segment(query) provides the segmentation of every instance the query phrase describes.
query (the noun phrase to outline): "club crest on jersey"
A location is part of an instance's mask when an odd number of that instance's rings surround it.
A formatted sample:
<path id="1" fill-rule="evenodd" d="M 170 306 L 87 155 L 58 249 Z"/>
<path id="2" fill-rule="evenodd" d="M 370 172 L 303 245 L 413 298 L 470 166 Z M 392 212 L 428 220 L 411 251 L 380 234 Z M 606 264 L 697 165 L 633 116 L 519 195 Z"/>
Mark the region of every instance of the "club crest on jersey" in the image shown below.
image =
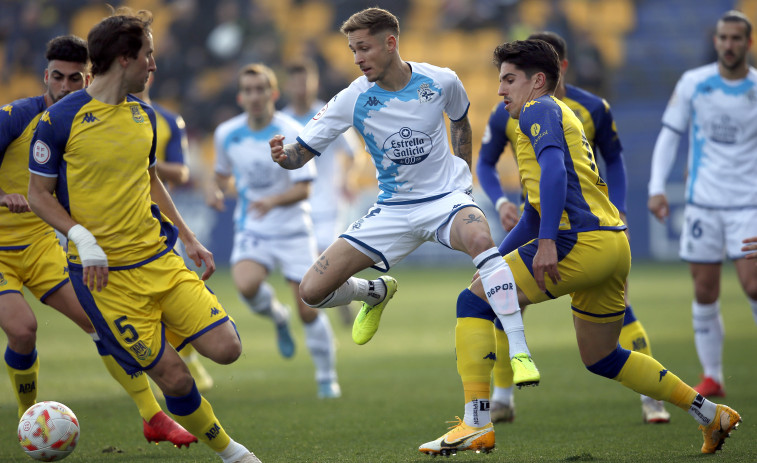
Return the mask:
<path id="1" fill-rule="evenodd" d="M 146 360 L 151 354 L 151 349 L 146 346 L 144 342 L 140 340 L 136 342 L 136 343 L 129 347 L 134 353 L 138 359 L 142 360 Z"/>
<path id="2" fill-rule="evenodd" d="M 419 131 L 415 131 L 404 126 L 400 131 L 393 134 L 383 143 L 383 150 L 387 157 L 396 164 L 405 165 L 411 165 L 420 163 L 428 157 L 433 147 L 433 143 L 429 135 Z"/>
<path id="3" fill-rule="evenodd" d="M 328 103 L 327 102 L 317 114 L 313 116 L 312 120 L 317 120 L 321 118 L 326 111 L 328 107 Z"/>
<path id="4" fill-rule="evenodd" d="M 425 103 L 430 101 L 437 94 L 431 90 L 429 83 L 424 83 L 419 86 L 417 92 L 420 103 Z"/>
<path id="5" fill-rule="evenodd" d="M 139 124 L 143 123 L 144 119 L 142 115 L 139 110 L 139 106 L 133 105 L 131 107 L 132 117 L 135 122 Z"/>
<path id="6" fill-rule="evenodd" d="M 49 161 L 51 156 L 51 152 L 49 146 L 41 140 L 37 140 L 33 147 L 33 157 L 35 161 L 39 164 L 44 164 Z"/>

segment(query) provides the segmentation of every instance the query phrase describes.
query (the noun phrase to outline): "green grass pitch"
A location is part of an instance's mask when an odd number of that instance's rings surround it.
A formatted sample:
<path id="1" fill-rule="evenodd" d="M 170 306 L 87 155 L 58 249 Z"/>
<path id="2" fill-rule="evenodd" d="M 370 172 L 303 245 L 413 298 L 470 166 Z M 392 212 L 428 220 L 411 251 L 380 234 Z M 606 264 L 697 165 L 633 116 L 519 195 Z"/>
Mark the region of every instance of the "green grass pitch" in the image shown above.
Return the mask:
<path id="1" fill-rule="evenodd" d="M 401 265 L 393 274 L 399 280 L 399 290 L 384 315 L 381 329 L 371 342 L 361 347 L 351 343 L 350 328 L 342 324 L 336 312 L 329 312 L 339 344 L 337 365 L 344 397 L 333 401 L 317 400 L 312 364 L 304 344 L 301 322 L 292 322 L 298 343 L 295 358 L 286 361 L 277 354 L 271 321 L 253 316 L 238 300 L 227 270 L 220 270 L 209 283 L 238 324 L 244 347 L 243 355 L 234 365 L 222 366 L 204 362 L 217 384 L 206 396 L 230 436 L 253 450 L 264 463 L 285 462 L 428 462 L 432 457 L 418 453 L 417 446 L 446 432 L 446 421 L 463 414 L 462 391 L 454 360 L 455 299 L 472 274 L 471 268 L 415 268 Z M 567 298 L 532 307 L 524 316 L 529 345 L 543 376 L 540 387 L 516 391 L 516 422 L 496 425 L 497 449 L 488 455 L 465 452 L 449 458 L 456 462 L 559 462 L 582 461 L 615 462 L 757 462 L 757 328 L 731 265 L 725 265 L 721 301 L 726 330 L 725 359 L 727 403 L 740 412 L 745 421 L 716 456 L 700 455 L 702 439 L 694 420 L 682 410 L 669 406 L 673 422 L 663 425 L 642 424 L 639 396 L 614 382 L 588 373 L 578 357 Z M 166 443 L 148 445 L 141 433 L 141 421 L 134 405 L 106 372 L 89 337 L 52 309 L 34 304 L 39 323 L 38 349 L 41 363 L 38 399 L 61 401 L 73 409 L 82 424 L 79 445 L 66 462 L 213 462 L 221 460 L 202 444 L 179 450 Z M 635 264 L 631 277 L 631 298 L 635 311 L 650 336 L 654 357 L 691 385 L 698 382 L 699 369 L 691 327 L 691 285 L 685 264 Z M 6 374 L 0 374 L 0 462 L 29 462 L 16 441 L 16 406 Z M 283 302 L 293 301 L 278 275 L 272 278 Z"/>

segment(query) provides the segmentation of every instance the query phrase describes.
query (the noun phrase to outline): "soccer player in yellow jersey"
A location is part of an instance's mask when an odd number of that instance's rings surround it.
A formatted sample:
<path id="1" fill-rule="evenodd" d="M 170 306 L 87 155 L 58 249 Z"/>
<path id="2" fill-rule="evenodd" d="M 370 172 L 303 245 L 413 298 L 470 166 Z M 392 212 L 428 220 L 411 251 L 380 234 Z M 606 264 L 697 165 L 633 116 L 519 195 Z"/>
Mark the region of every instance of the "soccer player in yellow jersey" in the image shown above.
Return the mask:
<path id="1" fill-rule="evenodd" d="M 622 147 L 608 103 L 603 99 L 584 90 L 564 82 L 563 78 L 568 68 L 567 45 L 564 39 L 554 32 L 537 32 L 527 38 L 545 40 L 554 47 L 560 60 L 561 78 L 554 95 L 565 103 L 577 116 L 583 126 L 586 137 L 595 153 L 597 147 L 604 162 L 605 169 L 602 177 L 607 180 L 609 197 L 625 224 L 626 198 L 626 172 Z M 518 207 L 504 196 L 496 169 L 496 165 L 507 143 L 513 147 L 517 145 L 517 135 L 518 120 L 511 117 L 505 109 L 504 102 L 500 101 L 490 115 L 478 159 L 477 170 L 480 184 L 498 210 L 503 227 L 509 232 L 518 221 Z M 496 324 L 498 356 L 493 372 L 494 389 L 492 393 L 490 411 L 493 422 L 512 422 L 515 415 L 515 407 L 513 397 L 513 375 L 510 363 L 506 360 L 508 349 L 507 339 L 500 325 Z M 651 355 L 651 343 L 641 322 L 636 317 L 631 305 L 626 284 L 624 321 L 620 336 L 621 347 Z M 641 400 L 643 421 L 647 423 L 667 423 L 671 417 L 661 402 L 642 395 Z"/>
<path id="2" fill-rule="evenodd" d="M 155 112 L 156 122 L 156 145 L 155 149 L 157 174 L 169 191 L 175 187 L 188 184 L 190 171 L 187 161 L 188 149 L 188 141 L 185 122 L 181 116 L 173 113 L 152 101 L 148 92 L 154 79 L 154 73 L 151 73 L 144 90 L 133 95 L 152 106 Z M 213 379 L 202 364 L 194 348 L 189 344 L 179 353 L 189 368 L 192 375 L 195 379 L 200 392 L 208 392 L 213 386 Z"/>
<path id="3" fill-rule="evenodd" d="M 87 40 L 94 79 L 88 88 L 73 93 L 43 113 L 33 137 L 29 160 L 29 205 L 41 218 L 69 237 L 68 260 L 73 286 L 106 349 L 130 375 L 144 370 L 164 392 L 167 408 L 184 427 L 212 449 L 226 463 L 253 463 L 261 461 L 244 446 L 231 440 L 207 401 L 201 396 L 188 369 L 175 350 L 190 342 L 201 354 L 221 364 L 233 363 L 241 354 L 241 344 L 236 329 L 217 298 L 173 250 L 177 236 L 184 242 L 189 257 L 198 265 L 206 264 L 202 279 L 207 279 L 216 270 L 212 254 L 203 247 L 183 220 L 155 171 L 155 117 L 152 108 L 129 94 L 143 90 L 150 72 L 155 72 L 150 12 L 120 9 L 91 28 Z M 173 333 L 170 345 L 165 339 Z"/>
<path id="4" fill-rule="evenodd" d="M 59 36 L 47 43 L 46 57 L 48 64 L 44 79 L 46 90 L 44 95 L 19 100 L 4 106 L 0 112 L 0 206 L 0 243 L 0 324 L 8 339 L 5 361 L 21 414 L 36 401 L 39 365 L 36 348 L 36 321 L 33 311 L 23 297 L 22 286 L 26 286 L 37 298 L 65 315 L 93 337 L 102 359 L 110 373 L 133 398 L 143 419 L 143 430 L 148 441 L 168 441 L 178 446 L 187 445 L 198 440 L 162 411 L 149 387 L 146 376 L 140 373 L 128 375 L 106 351 L 80 304 L 69 281 L 65 255 L 52 228 L 30 211 L 26 198 L 29 180 L 28 159 L 33 131 L 45 109 L 73 91 L 82 89 L 88 81 L 87 67 L 88 61 L 87 46 L 84 40 L 75 36 Z"/>
<path id="5" fill-rule="evenodd" d="M 590 372 L 615 380 L 633 390 L 659 400 L 667 401 L 689 412 L 699 423 L 704 436 L 703 453 L 715 453 L 742 419 L 732 408 L 708 401 L 650 356 L 621 348 L 618 341 L 624 315 L 624 284 L 630 268 L 631 256 L 624 225 L 607 195 L 605 183 L 599 175 L 593 154 L 580 122 L 571 109 L 553 95 L 560 78 L 560 62 L 555 49 L 544 40 L 531 40 L 506 43 L 494 49 L 494 61 L 499 71 L 499 95 L 503 97 L 508 114 L 519 121 L 516 152 L 520 176 L 527 202 L 522 217 L 499 248 L 512 270 L 516 288 L 508 293 L 517 298 L 522 306 L 570 294 L 574 325 L 581 359 Z M 482 297 L 483 289 L 477 278 L 469 289 L 464 290 L 458 298 L 456 340 L 457 364 L 467 399 L 471 389 L 486 394 L 496 350 L 493 322 L 495 314 Z M 440 438 L 420 446 L 420 452 L 432 454 L 453 453 L 460 450 L 488 451 L 495 446 L 494 432 L 491 422 L 482 422 L 480 410 L 469 410 L 466 406 L 465 420 Z M 459 335 L 461 325 L 480 326 L 477 338 Z"/>

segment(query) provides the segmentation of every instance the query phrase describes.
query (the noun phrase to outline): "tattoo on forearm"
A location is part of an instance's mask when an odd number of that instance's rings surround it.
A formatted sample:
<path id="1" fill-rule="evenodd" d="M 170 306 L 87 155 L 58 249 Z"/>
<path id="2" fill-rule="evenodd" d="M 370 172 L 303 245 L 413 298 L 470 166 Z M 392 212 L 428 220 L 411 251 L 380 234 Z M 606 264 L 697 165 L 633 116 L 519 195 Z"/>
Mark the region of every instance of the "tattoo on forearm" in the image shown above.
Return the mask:
<path id="1" fill-rule="evenodd" d="M 476 222 L 482 223 L 481 216 L 477 214 L 469 214 L 468 217 L 463 219 L 466 224 L 470 224 Z"/>
<path id="2" fill-rule="evenodd" d="M 298 143 L 284 145 L 284 154 L 288 157 L 285 161 L 281 163 L 281 166 L 287 169 L 296 169 L 303 166 L 308 161 L 307 150 L 303 146 Z"/>
<path id="3" fill-rule="evenodd" d="M 450 131 L 452 147 L 454 154 L 462 159 L 471 167 L 472 159 L 472 130 L 468 118 L 466 117 L 459 121 L 451 122 L 450 127 Z"/>
<path id="4" fill-rule="evenodd" d="M 313 265 L 313 269 L 320 274 L 323 275 L 328 268 L 329 264 L 328 260 L 325 256 L 321 256 Z"/>

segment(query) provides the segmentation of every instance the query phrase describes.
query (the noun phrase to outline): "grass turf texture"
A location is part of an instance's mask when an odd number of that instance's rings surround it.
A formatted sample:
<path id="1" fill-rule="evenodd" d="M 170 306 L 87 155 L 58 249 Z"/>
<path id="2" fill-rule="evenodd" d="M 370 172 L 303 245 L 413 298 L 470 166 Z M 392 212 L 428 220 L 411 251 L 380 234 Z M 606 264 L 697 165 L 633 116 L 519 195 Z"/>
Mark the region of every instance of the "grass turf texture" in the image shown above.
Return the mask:
<path id="1" fill-rule="evenodd" d="M 278 356 L 272 322 L 252 315 L 238 299 L 227 271 L 220 270 L 209 283 L 237 322 L 244 345 L 243 357 L 228 367 L 203 361 L 217 383 L 206 396 L 230 436 L 253 450 L 265 462 L 428 462 L 432 457 L 418 453 L 417 446 L 446 432 L 446 421 L 463 414 L 462 389 L 455 367 L 454 336 L 456 297 L 473 272 L 468 268 L 425 269 L 401 266 L 391 274 L 399 279 L 399 290 L 382 318 L 382 327 L 370 344 L 356 346 L 333 308 L 329 312 L 339 344 L 338 369 L 344 397 L 333 401 L 317 400 L 312 364 L 304 344 L 301 322 L 293 321 L 298 353 L 289 361 Z M 701 435 L 689 414 L 668 404 L 673 422 L 665 425 L 642 424 L 639 396 L 614 382 L 588 373 L 579 360 L 567 297 L 531 308 L 525 317 L 530 348 L 542 373 L 541 386 L 516 391 L 517 418 L 513 424 L 496 424 L 497 449 L 488 455 L 465 452 L 451 458 L 456 462 L 543 461 L 656 462 L 753 461 L 757 460 L 757 329 L 731 265 L 725 265 L 721 299 L 726 331 L 724 351 L 727 397 L 725 402 L 740 412 L 744 421 L 717 456 L 700 455 Z M 39 323 L 38 349 L 41 363 L 38 400 L 58 400 L 72 408 L 81 422 L 80 445 L 66 462 L 215 462 L 220 460 L 202 443 L 180 450 L 167 443 L 147 444 L 136 407 L 106 372 L 89 337 L 53 310 L 34 304 Z M 631 298 L 635 312 L 650 335 L 654 357 L 691 385 L 698 383 L 700 370 L 691 332 L 691 285 L 685 264 L 635 264 L 631 279 Z M 6 375 L 0 374 L 0 462 L 29 462 L 16 441 L 16 407 Z M 278 275 L 272 279 L 283 302 L 291 303 L 292 298 Z"/>

